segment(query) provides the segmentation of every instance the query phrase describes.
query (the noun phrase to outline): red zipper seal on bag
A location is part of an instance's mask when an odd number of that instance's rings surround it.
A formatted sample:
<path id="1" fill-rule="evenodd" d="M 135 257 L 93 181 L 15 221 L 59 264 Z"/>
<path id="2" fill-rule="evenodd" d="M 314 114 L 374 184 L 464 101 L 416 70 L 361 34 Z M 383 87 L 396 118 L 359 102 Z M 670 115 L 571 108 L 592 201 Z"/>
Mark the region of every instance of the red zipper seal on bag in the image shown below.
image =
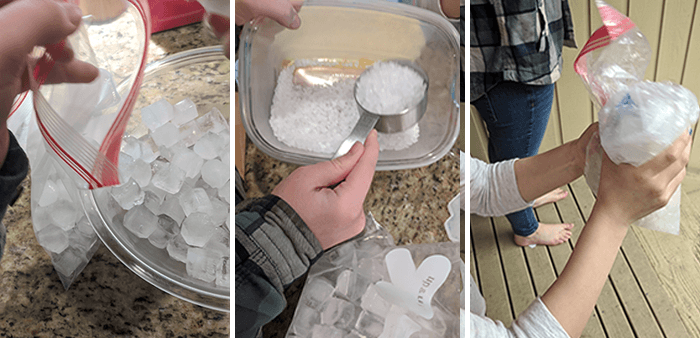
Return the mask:
<path id="1" fill-rule="evenodd" d="M 39 130 L 49 146 L 77 175 L 87 182 L 89 189 L 105 187 L 119 184 L 118 159 L 122 137 L 139 93 L 140 88 L 146 63 L 147 49 L 151 30 L 149 9 L 146 0 L 126 0 L 136 8 L 144 23 L 144 49 L 134 83 L 127 96 L 124 103 L 102 142 L 98 151 L 91 145 L 58 115 L 38 91 L 38 87 L 45 82 L 56 62 L 46 53 L 41 56 L 34 69 L 33 76 L 36 81 L 34 91 L 34 108 Z M 17 109 L 26 96 L 26 93 L 17 100 Z M 16 110 L 14 104 L 12 112 Z"/>

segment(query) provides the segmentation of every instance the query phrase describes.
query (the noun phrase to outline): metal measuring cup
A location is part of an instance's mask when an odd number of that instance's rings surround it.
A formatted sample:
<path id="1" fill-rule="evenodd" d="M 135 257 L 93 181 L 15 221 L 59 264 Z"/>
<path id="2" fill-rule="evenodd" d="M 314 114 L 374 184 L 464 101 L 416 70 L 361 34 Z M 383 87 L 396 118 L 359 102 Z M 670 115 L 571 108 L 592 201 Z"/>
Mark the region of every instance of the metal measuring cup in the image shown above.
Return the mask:
<path id="1" fill-rule="evenodd" d="M 355 83 L 353 94 L 360 114 L 360 118 L 348 137 L 343 141 L 332 158 L 336 158 L 346 154 L 356 141 L 363 142 L 374 127 L 378 132 L 389 133 L 394 133 L 406 130 L 414 126 L 422 118 L 426 111 L 427 107 L 428 86 L 429 82 L 427 75 L 420 66 L 408 60 L 398 59 L 384 61 L 387 62 L 392 62 L 412 69 L 418 73 L 424 81 L 425 87 L 422 99 L 418 103 L 399 112 L 394 114 L 382 115 L 371 112 L 364 108 L 357 98 L 357 93 L 359 80 L 371 67 L 364 71 L 358 78 Z"/>

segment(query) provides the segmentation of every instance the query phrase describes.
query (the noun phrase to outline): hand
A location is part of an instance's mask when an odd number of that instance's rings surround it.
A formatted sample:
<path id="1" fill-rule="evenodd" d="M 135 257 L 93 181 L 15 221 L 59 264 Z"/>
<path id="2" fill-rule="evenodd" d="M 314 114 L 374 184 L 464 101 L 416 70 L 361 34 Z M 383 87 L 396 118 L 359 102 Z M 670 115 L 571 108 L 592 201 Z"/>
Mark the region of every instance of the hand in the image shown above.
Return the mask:
<path id="1" fill-rule="evenodd" d="M 281 198 L 289 204 L 299 215 L 319 241 L 324 250 L 353 237 L 361 232 L 365 225 L 365 215 L 363 209 L 363 202 L 371 184 L 378 156 L 379 148 L 377 140 L 377 132 L 373 130 L 366 139 L 364 146 L 357 141 L 346 155 L 332 160 L 304 167 L 298 168 L 273 189 L 272 194 Z M 339 185 L 333 189 L 328 188 L 342 181 Z"/>
<path id="2" fill-rule="evenodd" d="M 610 209 L 611 215 L 616 215 L 622 224 L 626 225 L 655 211 L 666 205 L 674 192 L 684 178 L 690 154 L 692 139 L 689 133 L 685 131 L 671 146 L 651 160 L 639 167 L 635 167 L 629 164 L 615 165 L 604 152 L 598 196 L 598 202 Z"/>
<path id="3" fill-rule="evenodd" d="M 19 94 L 29 89 L 29 72 L 36 61 L 28 56 L 35 46 L 45 46 L 47 51 L 56 62 L 46 83 L 74 82 L 79 83 L 91 82 L 98 76 L 98 70 L 93 66 L 75 59 L 73 51 L 65 45 L 65 38 L 76 30 L 80 23 L 82 14 L 78 6 L 62 2 L 50 0 L 24 0 L 18 1 L 1 0 L 0 5 L 0 29 L 3 33 L 0 43 L 0 108 L 0 166 L 4 161 L 9 140 L 9 136 L 6 125 L 6 121 L 15 98 Z"/>
<path id="4" fill-rule="evenodd" d="M 297 0 L 293 3 L 288 0 L 236 0 L 236 25 L 242 25 L 251 20 L 261 16 L 269 17 L 285 27 L 291 29 L 296 29 L 300 27 L 301 23 L 300 19 L 297 13 L 300 10 L 302 3 Z"/>

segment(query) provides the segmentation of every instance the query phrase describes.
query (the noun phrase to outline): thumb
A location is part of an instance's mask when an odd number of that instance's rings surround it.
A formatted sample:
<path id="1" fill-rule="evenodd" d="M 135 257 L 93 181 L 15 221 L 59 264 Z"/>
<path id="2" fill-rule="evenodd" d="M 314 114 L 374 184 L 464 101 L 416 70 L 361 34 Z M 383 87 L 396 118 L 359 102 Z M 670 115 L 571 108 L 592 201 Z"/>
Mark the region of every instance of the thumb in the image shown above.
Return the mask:
<path id="1" fill-rule="evenodd" d="M 313 181 L 313 186 L 317 188 L 329 187 L 338 183 L 345 179 L 355 166 L 358 161 L 361 157 L 364 151 L 364 147 L 360 142 L 356 142 L 348 152 L 347 154 L 329 161 L 321 162 L 308 167 L 309 180 Z"/>

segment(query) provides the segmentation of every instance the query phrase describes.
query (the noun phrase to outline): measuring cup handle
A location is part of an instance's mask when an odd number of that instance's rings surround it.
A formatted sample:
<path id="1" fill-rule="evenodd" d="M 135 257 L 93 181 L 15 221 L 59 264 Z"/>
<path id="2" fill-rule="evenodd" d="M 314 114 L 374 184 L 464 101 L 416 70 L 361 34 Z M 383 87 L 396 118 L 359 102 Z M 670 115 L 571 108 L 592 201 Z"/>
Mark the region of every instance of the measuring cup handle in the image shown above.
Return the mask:
<path id="1" fill-rule="evenodd" d="M 366 139 L 370 132 L 375 126 L 379 119 L 379 115 L 371 114 L 360 114 L 360 118 L 359 120 L 350 134 L 341 144 L 337 151 L 333 156 L 332 159 L 345 155 L 352 147 L 356 141 L 362 142 Z"/>

